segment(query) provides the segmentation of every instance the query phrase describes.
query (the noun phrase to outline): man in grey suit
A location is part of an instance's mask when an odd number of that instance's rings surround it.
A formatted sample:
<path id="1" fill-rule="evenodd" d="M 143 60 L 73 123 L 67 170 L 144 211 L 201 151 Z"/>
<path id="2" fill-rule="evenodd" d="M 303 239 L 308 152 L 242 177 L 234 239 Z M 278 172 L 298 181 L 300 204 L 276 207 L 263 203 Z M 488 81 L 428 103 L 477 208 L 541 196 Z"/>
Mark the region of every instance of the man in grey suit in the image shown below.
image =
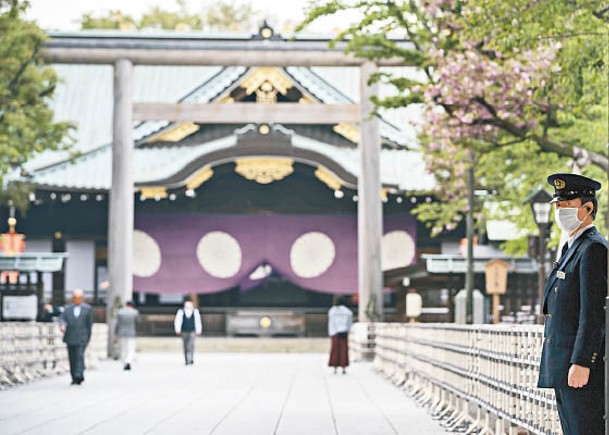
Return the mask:
<path id="1" fill-rule="evenodd" d="M 63 341 L 67 344 L 71 376 L 72 376 L 72 385 L 80 385 L 84 380 L 84 353 L 91 337 L 92 325 L 92 309 L 90 305 L 83 303 L 84 295 L 83 290 L 75 289 L 72 295 L 73 303 L 66 306 L 60 318 L 61 324 L 61 329 L 64 334 Z"/>
<path id="2" fill-rule="evenodd" d="M 131 365 L 133 362 L 135 351 L 136 324 L 139 317 L 139 311 L 133 307 L 133 303 L 129 300 L 118 312 L 115 333 L 120 339 L 120 346 L 121 360 L 124 366 L 124 370 L 131 370 Z"/>

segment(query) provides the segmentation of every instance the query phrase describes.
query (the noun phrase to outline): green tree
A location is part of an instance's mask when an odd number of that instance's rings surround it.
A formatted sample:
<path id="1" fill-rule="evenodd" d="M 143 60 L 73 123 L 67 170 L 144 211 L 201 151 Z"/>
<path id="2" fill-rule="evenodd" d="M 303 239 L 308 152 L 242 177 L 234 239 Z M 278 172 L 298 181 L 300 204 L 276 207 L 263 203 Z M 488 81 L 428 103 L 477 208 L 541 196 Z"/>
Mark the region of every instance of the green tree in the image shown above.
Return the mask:
<path id="1" fill-rule="evenodd" d="M 255 10 L 251 3 L 246 3 L 224 2 L 220 1 L 209 7 L 204 10 L 203 14 L 207 28 L 212 31 L 230 30 L 235 31 L 245 31 L 250 30 L 252 26 L 260 16 L 259 12 Z"/>
<path id="2" fill-rule="evenodd" d="M 81 29 L 112 29 L 123 30 L 146 29 L 183 30 L 236 31 L 246 31 L 250 29 L 260 15 L 250 3 L 243 3 L 231 1 L 219 1 L 211 4 L 207 3 L 200 14 L 189 10 L 184 0 L 176 0 L 176 8 L 172 10 L 166 10 L 157 6 L 149 8 L 138 20 L 119 11 L 111 11 L 98 17 L 91 14 L 84 14 L 81 19 Z"/>
<path id="3" fill-rule="evenodd" d="M 132 16 L 124 15 L 120 10 L 116 10 L 110 11 L 105 15 L 101 16 L 95 16 L 91 13 L 85 13 L 81 18 L 81 29 L 105 29 L 128 30 L 132 30 L 136 28 L 136 23 Z"/>
<path id="4" fill-rule="evenodd" d="M 49 103 L 54 93 L 58 79 L 54 69 L 44 64 L 40 54 L 40 49 L 46 38 L 45 34 L 35 23 L 24 20 L 24 13 L 29 5 L 27 1 L 17 0 L 0 0 L 0 183 L 1 187 L 0 202 L 11 198 L 19 205 L 24 206 L 27 192 L 21 187 L 16 185 L 7 185 L 6 180 L 9 173 L 20 169 L 21 165 L 36 154 L 46 150 L 54 150 L 67 149 L 70 144 L 69 132 L 72 127 L 67 123 L 53 121 L 53 111 L 49 107 Z"/>
<path id="5" fill-rule="evenodd" d="M 566 163 L 574 160 L 589 175 L 604 180 L 609 164 L 606 154 L 607 136 L 607 19 L 606 2 L 583 0 L 559 2 L 551 0 L 458 0 L 348 1 L 314 1 L 301 28 L 321 17 L 347 10 L 360 12 L 361 20 L 347 27 L 335 40 L 347 40 L 347 51 L 357 56 L 372 59 L 399 57 L 424 73 L 424 80 L 414 80 L 399 73 L 381 73 L 375 79 L 394 86 L 395 95 L 374 101 L 380 108 L 394 108 L 417 104 L 422 106 L 421 149 L 438 182 L 436 196 L 442 201 L 419 206 L 415 212 L 432 226 L 435 233 L 455 227 L 467 211 L 465 180 L 469 152 L 473 153 L 477 180 L 476 187 L 493 193 L 493 211 L 483 208 L 481 200 L 476 212 L 480 224 L 485 216 L 500 217 L 508 214 L 524 228 L 533 228 L 532 215 L 521 202 L 533 188 L 544 184 L 547 173 L 567 170 Z M 522 242 L 511 247 L 524 247 Z"/>
<path id="6" fill-rule="evenodd" d="M 178 30 L 200 30 L 204 27 L 200 15 L 190 13 L 183 0 L 177 0 L 178 11 L 167 11 L 157 6 L 152 8 L 143 15 L 137 26 L 140 29 L 148 29 L 153 28 L 157 29 Z"/>

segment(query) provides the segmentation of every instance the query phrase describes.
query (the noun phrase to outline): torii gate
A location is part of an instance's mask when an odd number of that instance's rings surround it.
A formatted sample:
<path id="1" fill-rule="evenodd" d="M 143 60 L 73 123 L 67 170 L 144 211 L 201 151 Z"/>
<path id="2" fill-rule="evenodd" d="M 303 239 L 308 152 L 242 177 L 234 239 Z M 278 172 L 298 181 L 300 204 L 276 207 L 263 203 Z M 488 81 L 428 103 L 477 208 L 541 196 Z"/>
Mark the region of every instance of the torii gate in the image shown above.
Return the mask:
<path id="1" fill-rule="evenodd" d="M 108 64 L 114 66 L 114 88 L 112 182 L 109 201 L 109 248 L 108 252 L 110 293 L 107 298 L 109 322 L 114 302 L 117 297 L 123 302 L 132 298 L 132 263 L 134 219 L 133 138 L 133 121 L 165 120 L 210 123 L 260 123 L 333 124 L 343 122 L 356 123 L 360 125 L 361 138 L 358 146 L 360 155 L 360 175 L 358 179 L 358 259 L 359 303 L 358 312 L 360 321 L 381 320 L 383 313 L 383 277 L 381 264 L 382 212 L 380 170 L 380 156 L 381 142 L 378 118 L 371 116 L 373 109 L 371 97 L 378 95 L 378 84 L 368 84 L 371 75 L 377 72 L 378 66 L 405 66 L 403 59 L 385 59 L 374 62 L 344 54 L 345 43 L 339 43 L 333 48 L 328 48 L 329 39 L 317 39 L 286 41 L 273 35 L 272 29 L 263 27 L 252 39 L 230 40 L 216 40 L 180 35 L 159 38 L 154 36 L 111 32 L 105 35 L 99 33 L 50 34 L 50 41 L 45 44 L 43 55 L 48 63 L 87 64 Z M 361 104 L 311 105 L 284 103 L 279 105 L 242 103 L 224 104 L 195 104 L 137 103 L 133 101 L 133 65 L 211 66 L 346 66 L 360 68 Z"/>

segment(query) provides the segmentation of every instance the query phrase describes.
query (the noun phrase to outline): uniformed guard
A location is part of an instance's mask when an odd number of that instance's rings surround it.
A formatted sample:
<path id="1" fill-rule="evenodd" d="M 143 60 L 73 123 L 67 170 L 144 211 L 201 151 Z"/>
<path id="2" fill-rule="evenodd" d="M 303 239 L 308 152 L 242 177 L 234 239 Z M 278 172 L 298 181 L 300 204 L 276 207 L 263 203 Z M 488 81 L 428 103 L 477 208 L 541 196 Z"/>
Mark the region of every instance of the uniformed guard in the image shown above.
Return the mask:
<path id="1" fill-rule="evenodd" d="M 593 223 L 597 212 L 596 192 L 602 186 L 599 182 L 580 175 L 558 173 L 549 176 L 547 180 L 555 189 L 552 201 L 556 206 L 555 219 L 557 224 L 568 236 L 560 257 L 549 277 L 544 290 L 543 309 L 545 316 L 545 330 L 538 386 L 544 388 L 554 388 L 561 424 L 565 435 L 604 435 L 604 411 L 605 405 L 604 382 L 605 316 L 604 306 L 607 293 L 607 241 L 596 229 Z"/>

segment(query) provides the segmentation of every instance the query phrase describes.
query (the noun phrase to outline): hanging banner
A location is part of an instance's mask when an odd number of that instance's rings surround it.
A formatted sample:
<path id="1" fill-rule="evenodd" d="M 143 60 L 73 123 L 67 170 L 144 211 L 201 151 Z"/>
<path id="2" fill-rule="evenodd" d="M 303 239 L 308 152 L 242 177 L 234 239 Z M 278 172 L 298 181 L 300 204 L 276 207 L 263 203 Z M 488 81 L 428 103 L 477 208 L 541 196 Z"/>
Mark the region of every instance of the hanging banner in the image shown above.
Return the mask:
<path id="1" fill-rule="evenodd" d="M 146 214 L 136 216 L 134 240 L 134 290 L 149 293 L 211 293 L 226 290 L 240 285 L 251 286 L 250 282 L 265 278 L 261 273 L 261 266 L 306 289 L 333 294 L 357 294 L 357 218 L 353 216 L 329 215 L 258 215 Z M 415 259 L 416 221 L 409 213 L 385 216 L 383 243 L 385 270 L 409 266 Z"/>

